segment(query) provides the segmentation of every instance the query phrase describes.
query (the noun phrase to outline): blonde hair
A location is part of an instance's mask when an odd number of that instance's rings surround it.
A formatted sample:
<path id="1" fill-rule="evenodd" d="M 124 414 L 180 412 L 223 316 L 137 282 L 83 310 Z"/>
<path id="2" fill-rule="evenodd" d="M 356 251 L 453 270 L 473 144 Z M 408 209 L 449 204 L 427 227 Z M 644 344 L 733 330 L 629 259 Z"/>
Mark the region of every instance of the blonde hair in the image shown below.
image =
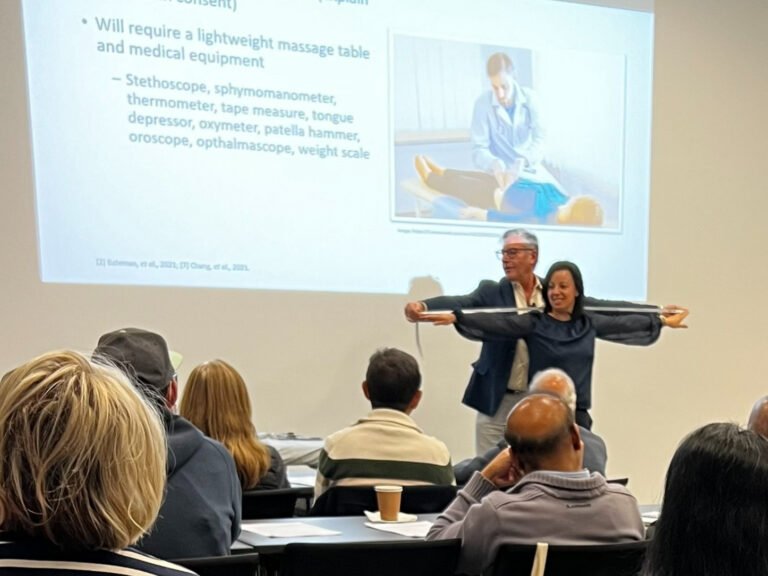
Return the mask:
<path id="1" fill-rule="evenodd" d="M 220 441 L 232 454 L 242 486 L 246 489 L 255 487 L 270 468 L 271 457 L 268 448 L 257 439 L 255 426 L 252 422 L 252 413 L 250 401 L 244 380 L 234 367 L 222 360 L 214 360 L 195 367 L 188 378 L 180 406 L 180 414 L 210 437 Z"/>
<path id="2" fill-rule="evenodd" d="M 6 374 L 0 384 L 0 531 L 16 531 L 43 538 L 63 548 L 119 550 L 133 544 L 154 523 L 164 495 L 166 454 L 164 429 L 159 414 L 148 404 L 125 376 L 115 368 L 96 364 L 80 354 L 72 351 L 58 351 L 40 356 Z"/>

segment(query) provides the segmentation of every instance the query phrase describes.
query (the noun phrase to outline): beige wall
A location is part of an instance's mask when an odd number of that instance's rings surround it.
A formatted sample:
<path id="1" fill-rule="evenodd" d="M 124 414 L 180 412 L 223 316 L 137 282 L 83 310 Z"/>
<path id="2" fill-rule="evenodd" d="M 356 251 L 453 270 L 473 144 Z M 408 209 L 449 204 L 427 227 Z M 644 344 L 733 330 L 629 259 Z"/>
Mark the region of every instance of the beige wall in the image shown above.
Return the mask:
<path id="1" fill-rule="evenodd" d="M 649 299 L 654 302 L 688 304 L 693 310 L 688 332 L 665 333 L 657 347 L 635 350 L 601 343 L 595 374 L 595 428 L 609 443 L 609 474 L 631 476 L 630 486 L 642 502 L 659 499 L 666 465 L 679 439 L 694 427 L 714 419 L 743 422 L 754 399 L 768 390 L 754 369 L 768 352 L 764 215 L 768 213 L 768 186 L 763 175 L 768 147 L 768 72 L 768 3 L 763 0 L 657 0 L 656 27 Z M 0 247 L 0 371 L 50 348 L 69 347 L 89 351 L 101 332 L 130 324 L 165 333 L 172 347 L 186 354 L 182 379 L 197 362 L 221 356 L 238 366 L 249 380 L 259 429 L 325 434 L 353 420 L 366 406 L 359 389 L 368 356 L 378 345 L 398 346 L 415 353 L 414 329 L 400 318 L 405 298 L 386 296 L 43 285 L 38 280 L 33 193 L 19 6 L 15 0 L 1 0 L 0 5 L 0 228 L 3 232 Z M 430 432 L 444 439 L 458 459 L 472 450 L 473 413 L 459 403 L 476 347 L 447 329 L 423 328 L 425 399 L 415 418 Z"/>

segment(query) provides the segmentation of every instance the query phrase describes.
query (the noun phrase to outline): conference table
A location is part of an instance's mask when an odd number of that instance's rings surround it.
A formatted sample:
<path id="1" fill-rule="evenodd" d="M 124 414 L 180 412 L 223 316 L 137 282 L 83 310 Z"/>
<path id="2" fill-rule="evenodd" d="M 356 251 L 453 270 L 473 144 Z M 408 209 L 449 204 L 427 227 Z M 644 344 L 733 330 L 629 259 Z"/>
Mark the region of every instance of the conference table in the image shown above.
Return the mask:
<path id="1" fill-rule="evenodd" d="M 302 517 L 266 520 L 257 520 L 244 522 L 239 539 L 238 551 L 256 552 L 262 555 L 280 554 L 287 544 L 296 542 L 309 543 L 363 543 L 412 541 L 414 537 L 404 536 L 371 528 L 364 524 L 369 520 L 364 516 L 343 516 L 341 517 Z M 327 530 L 338 532 L 338 534 L 330 535 L 298 537 L 270 537 L 257 534 L 247 530 L 247 526 L 253 524 L 288 524 L 291 523 L 300 523 Z M 434 522 L 439 514 L 418 514 L 418 521 L 425 521 Z M 247 549 L 241 545 L 247 545 Z"/>
<path id="2" fill-rule="evenodd" d="M 249 553 L 258 553 L 263 572 L 270 576 L 279 573 L 282 552 L 287 544 L 299 542 L 323 544 L 396 543 L 408 542 L 422 537 L 405 536 L 380 530 L 367 526 L 368 518 L 364 516 L 345 516 L 341 517 L 298 517 L 281 519 L 245 521 L 238 540 L 232 547 L 232 554 Z M 297 523 L 335 532 L 336 534 L 305 536 L 271 537 L 248 531 L 248 525 L 258 524 L 275 525 Z M 657 504 L 638 506 L 646 528 L 658 518 L 660 506 Z M 417 522 L 427 521 L 433 523 L 440 514 L 418 514 Z"/>
<path id="3" fill-rule="evenodd" d="M 368 519 L 364 516 L 342 516 L 340 517 L 300 517 L 266 520 L 258 520 L 243 522 L 244 527 L 250 524 L 272 524 L 299 523 L 333 531 L 340 534 L 318 536 L 277 538 L 260 535 L 243 529 L 239 538 L 240 543 L 249 546 L 251 551 L 267 554 L 281 553 L 286 544 L 293 542 L 320 543 L 363 543 L 388 541 L 395 542 L 409 541 L 413 538 L 379 530 L 366 526 Z M 640 505 L 639 509 L 644 520 L 648 523 L 659 514 L 660 507 L 657 503 L 650 505 Z M 419 514 L 416 520 L 434 522 L 440 514 Z"/>
<path id="4" fill-rule="evenodd" d="M 250 521 L 244 522 L 239 539 L 232 548 L 232 554 L 251 553 L 258 553 L 262 572 L 271 576 L 279 573 L 282 552 L 287 544 L 299 542 L 323 544 L 334 543 L 339 544 L 397 542 L 412 541 L 417 538 L 390 533 L 371 528 L 364 524 L 369 520 L 364 516 L 345 516 L 343 517 L 305 517 Z M 265 536 L 248 531 L 248 525 L 258 524 L 275 525 L 296 523 L 339 533 L 328 535 L 277 537 Z M 439 514 L 419 514 L 418 521 L 434 521 Z"/>
<path id="5" fill-rule="evenodd" d="M 340 517 L 300 517 L 266 520 L 257 520 L 244 522 L 237 546 L 233 546 L 233 551 L 242 552 L 257 552 L 265 555 L 281 553 L 286 544 L 294 542 L 315 543 L 351 543 L 396 542 L 410 541 L 414 537 L 404 536 L 379 530 L 366 526 L 368 519 L 364 516 L 344 516 Z M 299 523 L 339 533 L 333 535 L 311 536 L 270 537 L 261 535 L 248 531 L 246 527 L 252 524 L 285 524 L 288 523 Z M 652 523 L 659 514 L 660 508 L 659 504 L 639 505 L 640 512 L 646 525 Z M 419 514 L 416 520 L 434 522 L 439 514 Z"/>

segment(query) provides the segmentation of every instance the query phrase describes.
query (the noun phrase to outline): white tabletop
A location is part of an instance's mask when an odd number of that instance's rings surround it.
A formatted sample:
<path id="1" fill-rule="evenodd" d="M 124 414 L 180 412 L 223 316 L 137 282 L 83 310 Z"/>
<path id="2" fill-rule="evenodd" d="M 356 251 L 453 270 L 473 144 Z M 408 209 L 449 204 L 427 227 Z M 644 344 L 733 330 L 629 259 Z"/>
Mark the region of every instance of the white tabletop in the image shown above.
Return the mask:
<path id="1" fill-rule="evenodd" d="M 286 465 L 304 465 L 317 467 L 320 453 L 324 442 L 322 438 L 314 437 L 307 437 L 296 435 L 292 433 L 265 433 L 259 435 L 259 439 L 263 442 L 272 446 L 279 452 L 283 460 Z"/>
<path id="2" fill-rule="evenodd" d="M 262 536 L 245 530 L 241 531 L 239 541 L 252 547 L 254 552 L 262 554 L 276 554 L 281 552 L 286 544 L 295 542 L 312 543 L 350 543 L 412 541 L 414 538 L 377 530 L 364 525 L 369 520 L 364 516 L 347 516 L 343 517 L 305 517 L 269 520 L 256 520 L 247 522 L 243 524 L 282 523 L 293 523 L 300 522 L 340 533 L 331 535 L 304 537 L 280 538 Z M 418 514 L 418 520 L 434 522 L 439 514 Z"/>

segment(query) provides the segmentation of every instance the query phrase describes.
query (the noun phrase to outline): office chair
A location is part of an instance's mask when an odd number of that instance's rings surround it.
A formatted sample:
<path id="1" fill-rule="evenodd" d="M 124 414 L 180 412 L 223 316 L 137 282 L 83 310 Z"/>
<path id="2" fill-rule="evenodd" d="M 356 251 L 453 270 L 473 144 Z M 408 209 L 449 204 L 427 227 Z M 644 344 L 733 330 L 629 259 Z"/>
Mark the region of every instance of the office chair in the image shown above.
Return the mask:
<path id="1" fill-rule="evenodd" d="M 648 544 L 647 540 L 616 544 L 570 545 L 549 545 L 547 557 L 545 576 L 635 576 L 640 573 Z M 505 544 L 500 547 L 493 565 L 485 573 L 490 576 L 529 576 L 536 550 L 536 544 Z"/>
<path id="2" fill-rule="evenodd" d="M 411 541 L 344 544 L 340 543 L 327 544 L 293 543 L 286 545 L 279 572 L 280 576 L 441 576 L 453 576 L 459 557 L 461 540 L 447 540 L 428 542 L 417 538 Z"/>

